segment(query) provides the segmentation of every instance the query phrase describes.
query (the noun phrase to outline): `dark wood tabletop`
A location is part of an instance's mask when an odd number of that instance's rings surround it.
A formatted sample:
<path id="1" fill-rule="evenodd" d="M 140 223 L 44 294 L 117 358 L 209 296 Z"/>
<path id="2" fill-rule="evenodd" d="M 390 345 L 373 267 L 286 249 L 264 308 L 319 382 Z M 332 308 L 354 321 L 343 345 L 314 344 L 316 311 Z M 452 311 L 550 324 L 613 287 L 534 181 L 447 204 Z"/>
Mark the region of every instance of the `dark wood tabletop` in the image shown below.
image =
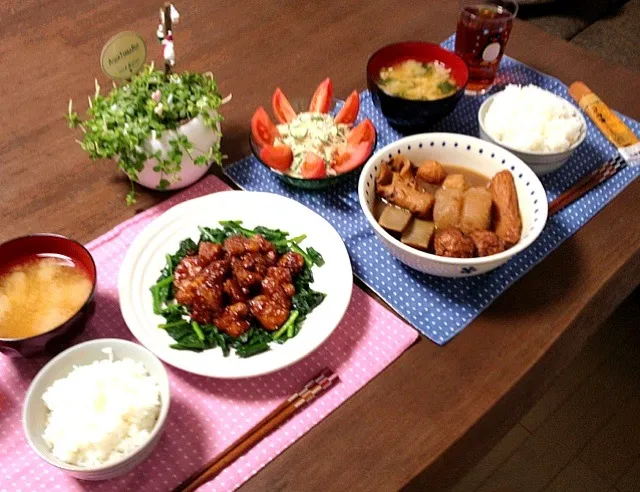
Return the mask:
<path id="1" fill-rule="evenodd" d="M 422 338 L 385 371 L 245 484 L 242 490 L 391 490 L 403 487 L 441 490 L 491 447 L 546 388 L 554 375 L 570 361 L 593 331 L 638 284 L 640 277 L 640 222 L 637 218 L 640 181 L 636 181 L 577 233 L 504 294 L 455 339 L 442 348 Z M 155 34 L 159 1 L 35 0 L 3 2 L 0 56 L 0 241 L 31 232 L 57 232 L 87 242 L 167 196 L 158 192 L 141 192 L 136 205 L 127 209 L 123 201 L 129 185 L 112 162 L 90 162 L 62 118 L 69 98 L 82 103 L 93 90 L 95 75 L 103 86 L 109 82 L 99 68 L 99 53 L 105 41 L 118 31 L 135 30 L 146 39 L 151 58 L 161 61 Z M 458 2 L 437 0 L 325 2 L 175 0 L 183 18 L 175 31 L 178 70 L 213 71 L 224 93 L 233 92 L 233 102 L 224 108 L 223 149 L 230 162 L 248 153 L 248 121 L 255 107 L 266 102 L 277 84 L 290 96 L 307 95 L 323 77 L 332 76 L 337 97 L 344 97 L 354 88 L 365 89 L 365 62 L 377 47 L 397 40 L 418 39 L 440 42 L 455 29 Z M 581 79 L 614 108 L 640 119 L 640 76 L 518 21 L 507 49 L 508 54 L 567 83 Z"/>

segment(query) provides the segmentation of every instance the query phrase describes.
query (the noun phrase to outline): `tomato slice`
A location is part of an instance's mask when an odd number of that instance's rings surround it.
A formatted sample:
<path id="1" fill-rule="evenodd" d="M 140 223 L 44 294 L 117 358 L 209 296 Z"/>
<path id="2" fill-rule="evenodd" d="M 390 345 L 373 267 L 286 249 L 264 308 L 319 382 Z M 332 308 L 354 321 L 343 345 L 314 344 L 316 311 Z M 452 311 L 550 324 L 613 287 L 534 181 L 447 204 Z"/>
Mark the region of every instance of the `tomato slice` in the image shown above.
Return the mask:
<path id="1" fill-rule="evenodd" d="M 348 145 L 344 148 L 338 151 L 333 168 L 337 174 L 342 174 L 352 170 L 363 164 L 366 159 L 370 154 L 373 146 L 373 142 L 364 141 L 356 145 Z"/>
<path id="2" fill-rule="evenodd" d="M 326 177 L 326 169 L 324 161 L 321 157 L 316 154 L 312 152 L 307 152 L 304 162 L 301 167 L 301 174 L 303 178 L 308 179 L 318 179 Z"/>
<path id="3" fill-rule="evenodd" d="M 279 134 L 277 129 L 270 119 L 264 108 L 262 106 L 257 109 L 252 118 L 251 123 L 252 136 L 259 146 L 272 145 L 275 139 Z"/>
<path id="4" fill-rule="evenodd" d="M 370 119 L 366 119 L 352 129 L 347 136 L 347 143 L 350 145 L 354 145 L 358 144 L 362 142 L 368 142 L 372 143 L 375 141 L 375 137 L 376 131 L 374 126 Z"/>
<path id="5" fill-rule="evenodd" d="M 281 123 L 286 123 L 291 121 L 295 119 L 297 115 L 295 111 L 286 97 L 280 88 L 278 86 L 275 91 L 272 98 L 272 106 L 274 114 L 277 120 Z"/>
<path id="6" fill-rule="evenodd" d="M 285 171 L 289 169 L 293 160 L 293 156 L 292 149 L 286 145 L 278 145 L 274 146 L 268 145 L 260 148 L 260 158 L 269 166 L 280 171 Z"/>
<path id="7" fill-rule="evenodd" d="M 338 113 L 335 119 L 335 123 L 353 124 L 355 121 L 359 112 L 359 97 L 357 91 L 354 90 L 348 97 L 345 102 L 345 103 Z"/>
<path id="8" fill-rule="evenodd" d="M 333 88 L 331 78 L 326 78 L 319 85 L 313 95 L 310 106 L 309 111 L 312 112 L 328 113 L 331 107 L 333 96 Z"/>

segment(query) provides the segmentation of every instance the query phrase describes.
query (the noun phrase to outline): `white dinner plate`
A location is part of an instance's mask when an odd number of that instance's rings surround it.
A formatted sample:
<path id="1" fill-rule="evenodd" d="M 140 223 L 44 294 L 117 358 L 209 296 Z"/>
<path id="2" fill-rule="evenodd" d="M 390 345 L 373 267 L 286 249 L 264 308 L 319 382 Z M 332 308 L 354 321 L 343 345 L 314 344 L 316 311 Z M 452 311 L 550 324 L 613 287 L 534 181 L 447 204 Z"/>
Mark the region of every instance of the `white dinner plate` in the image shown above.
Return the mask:
<path id="1" fill-rule="evenodd" d="M 287 367 L 308 355 L 323 343 L 339 324 L 350 302 L 353 282 L 350 260 L 342 239 L 331 225 L 319 215 L 295 201 L 278 195 L 256 192 L 228 191 L 211 194 L 176 205 L 155 220 L 138 235 L 127 252 L 119 273 L 118 287 L 121 310 L 126 323 L 133 334 L 142 344 L 167 363 L 191 373 L 220 378 L 241 378 L 262 375 Z M 325 261 L 323 267 L 313 267 L 314 280 L 313 289 L 327 294 L 325 300 L 308 315 L 298 335 L 282 344 L 273 343 L 270 350 L 245 359 L 236 356 L 233 349 L 228 357 L 224 357 L 220 349 L 216 348 L 198 353 L 172 349 L 168 346 L 175 341 L 163 330 L 156 327 L 165 319 L 153 313 L 150 287 L 155 284 L 165 263 L 165 255 L 174 253 L 183 239 L 190 237 L 197 242 L 199 235 L 198 226 L 217 227 L 220 220 L 242 220 L 245 227 L 252 228 L 260 225 L 289 232 L 291 238 L 305 233 L 307 237 L 301 245 L 307 247 L 312 246 L 321 253 Z"/>

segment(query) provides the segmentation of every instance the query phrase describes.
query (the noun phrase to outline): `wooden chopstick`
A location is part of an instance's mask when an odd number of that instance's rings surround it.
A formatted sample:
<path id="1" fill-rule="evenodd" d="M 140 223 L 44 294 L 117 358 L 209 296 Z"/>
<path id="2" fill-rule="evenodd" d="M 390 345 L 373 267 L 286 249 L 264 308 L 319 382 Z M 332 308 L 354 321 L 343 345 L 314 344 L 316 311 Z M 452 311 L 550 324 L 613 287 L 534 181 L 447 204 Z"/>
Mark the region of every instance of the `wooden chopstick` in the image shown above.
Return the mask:
<path id="1" fill-rule="evenodd" d="M 335 382 L 339 381 L 339 376 L 328 369 L 324 369 L 321 373 L 310 381 L 298 392 L 292 395 L 257 424 L 250 429 L 221 453 L 189 477 L 173 490 L 173 492 L 192 492 L 213 478 L 225 468 L 292 416 L 298 409 L 311 401 L 321 392 L 330 388 Z"/>
<path id="2" fill-rule="evenodd" d="M 627 162 L 619 155 L 604 163 L 603 165 L 591 173 L 584 176 L 568 189 L 551 202 L 549 206 L 549 216 L 554 214 L 569 205 L 582 196 L 596 187 L 601 183 L 625 167 Z"/>

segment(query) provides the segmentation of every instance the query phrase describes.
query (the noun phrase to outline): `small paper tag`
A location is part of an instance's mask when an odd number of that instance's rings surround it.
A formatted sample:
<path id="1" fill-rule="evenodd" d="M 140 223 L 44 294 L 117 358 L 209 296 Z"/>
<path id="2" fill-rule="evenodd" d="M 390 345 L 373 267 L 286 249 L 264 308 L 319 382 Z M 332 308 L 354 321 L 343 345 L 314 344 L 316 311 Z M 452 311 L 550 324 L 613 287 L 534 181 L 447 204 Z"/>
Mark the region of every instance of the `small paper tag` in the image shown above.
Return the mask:
<path id="1" fill-rule="evenodd" d="M 103 71 L 110 77 L 114 79 L 129 79 L 142 68 L 146 60 L 147 53 L 146 44 L 140 35 L 131 31 L 126 31 L 117 34 L 110 39 L 104 46 L 102 50 L 100 60 Z"/>
<path id="2" fill-rule="evenodd" d="M 630 145 L 631 146 L 623 147 L 618 149 L 620 154 L 625 160 L 629 166 L 635 166 L 640 165 L 640 142 Z"/>

